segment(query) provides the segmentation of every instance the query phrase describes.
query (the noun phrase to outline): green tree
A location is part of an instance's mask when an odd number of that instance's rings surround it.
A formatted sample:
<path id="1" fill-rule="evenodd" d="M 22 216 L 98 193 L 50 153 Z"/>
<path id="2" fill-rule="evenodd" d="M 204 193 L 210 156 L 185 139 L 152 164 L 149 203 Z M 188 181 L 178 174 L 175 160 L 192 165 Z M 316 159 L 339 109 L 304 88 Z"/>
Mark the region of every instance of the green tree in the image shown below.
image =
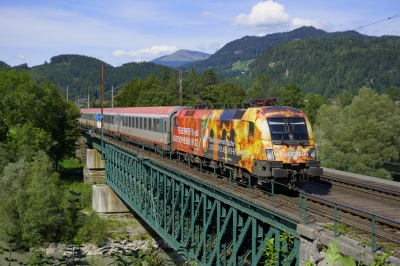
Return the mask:
<path id="1" fill-rule="evenodd" d="M 249 99 L 254 98 L 265 98 L 266 96 L 267 88 L 271 80 L 269 77 L 262 74 L 260 74 L 257 79 L 249 90 L 247 94 L 247 98 Z"/>
<path id="2" fill-rule="evenodd" d="M 37 85 L 35 81 L 31 79 L 25 70 L 24 70 L 17 74 L 15 70 L 10 70 L 6 68 L 0 71 L 0 142 L 5 142 L 11 129 L 17 125 L 22 124 L 31 119 L 34 114 L 35 99 L 37 91 Z"/>
<path id="3" fill-rule="evenodd" d="M 41 98 L 41 103 L 36 109 L 34 123 L 37 128 L 41 128 L 51 136 L 51 144 L 48 153 L 55 163 L 55 169 L 58 170 L 58 165 L 61 160 L 75 155 L 75 143 L 79 135 L 79 131 L 77 127 L 77 120 L 80 116 L 80 112 L 76 105 L 69 101 L 59 94 L 57 89 L 54 84 L 45 79 L 39 86 L 42 95 Z"/>
<path id="4" fill-rule="evenodd" d="M 316 126 L 314 132 L 319 151 L 323 152 L 332 153 L 383 161 L 392 162 L 399 162 L 400 133 L 400 117 L 397 108 L 387 94 L 380 95 L 374 92 L 372 89 L 364 87 L 359 92 L 350 105 L 343 108 L 335 106 L 322 105 L 320 109 L 316 121 Z M 362 167 L 372 167 L 372 162 L 365 161 L 361 161 L 356 164 Z M 352 168 L 360 173 L 367 173 L 362 168 Z M 376 163 L 375 168 L 383 167 Z M 381 177 L 390 178 L 390 176 L 384 175 Z"/>
<path id="5" fill-rule="evenodd" d="M 392 85 L 391 87 L 383 93 L 387 94 L 392 101 L 397 101 L 398 97 L 398 93 L 399 94 L 397 90 L 395 90 L 395 89 Z"/>
<path id="6" fill-rule="evenodd" d="M 24 181 L 26 176 L 25 169 L 25 160 L 21 158 L 18 162 L 9 164 L 5 167 L 3 175 L 0 175 L 0 198 L 2 199 L 0 202 L 0 236 L 4 239 L 8 240 L 9 235 L 19 235 L 21 231 L 20 219 L 19 212 L 17 206 L 17 199 L 16 195 L 18 195 L 23 191 L 24 187 Z"/>
<path id="7" fill-rule="evenodd" d="M 289 84 L 287 84 L 282 88 L 281 88 L 279 92 L 280 100 L 278 104 L 281 106 L 288 106 L 301 109 L 305 106 L 304 100 L 304 96 L 301 90 L 299 85 L 293 82 Z"/>
<path id="8" fill-rule="evenodd" d="M 168 84 L 170 77 L 171 79 L 171 75 L 170 68 L 166 66 L 165 66 L 162 71 L 161 74 L 161 84 L 162 86 L 166 86 Z"/>
<path id="9" fill-rule="evenodd" d="M 25 170 L 24 190 L 19 190 L 15 196 L 18 209 L 21 232 L 20 236 L 22 241 L 29 246 L 37 245 L 38 243 L 59 241 L 61 235 L 60 228 L 63 221 L 62 216 L 61 194 L 57 186 L 58 180 L 58 174 L 53 172 L 52 163 L 47 155 L 43 151 L 39 151 L 31 163 L 27 163 Z"/>
<path id="10" fill-rule="evenodd" d="M 143 85 L 144 87 L 143 81 L 139 78 L 135 78 L 123 86 L 123 88 L 114 98 L 114 107 L 136 107 L 137 105 L 137 100 L 139 97 L 140 91 L 143 90 Z"/>
<path id="11" fill-rule="evenodd" d="M 220 93 L 220 97 L 219 102 L 222 103 L 239 103 L 243 102 L 246 98 L 246 92 L 241 86 L 237 85 L 236 85 L 232 82 L 224 82 L 226 83 L 221 83 L 217 85 L 215 89 L 219 91 Z"/>
<path id="12" fill-rule="evenodd" d="M 329 102 L 324 96 L 310 93 L 308 93 L 305 97 L 306 103 L 305 101 L 305 106 L 302 110 L 304 111 L 308 118 L 311 124 L 314 125 L 316 121 L 317 114 L 320 107 L 325 104 L 329 104 Z"/>
<path id="13" fill-rule="evenodd" d="M 341 108 L 344 108 L 352 103 L 352 98 L 349 92 L 347 91 L 343 91 L 341 95 L 339 96 L 339 100 Z"/>

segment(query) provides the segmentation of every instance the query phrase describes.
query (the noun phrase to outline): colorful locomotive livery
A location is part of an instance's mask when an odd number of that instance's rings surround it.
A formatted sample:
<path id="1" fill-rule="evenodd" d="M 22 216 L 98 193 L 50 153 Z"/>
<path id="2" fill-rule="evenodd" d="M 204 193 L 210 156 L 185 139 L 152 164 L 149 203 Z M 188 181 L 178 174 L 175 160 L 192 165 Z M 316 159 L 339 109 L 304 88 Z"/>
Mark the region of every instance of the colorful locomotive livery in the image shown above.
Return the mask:
<path id="1" fill-rule="evenodd" d="M 295 108 L 287 107 L 262 106 L 245 109 L 207 110 L 180 110 L 175 117 L 173 135 L 174 149 L 223 163 L 245 169 L 250 173 L 264 177 L 287 178 L 293 182 L 300 180 L 316 179 L 322 174 L 322 170 L 319 166 L 319 162 L 315 160 L 315 146 L 310 123 L 303 112 Z"/>
<path id="2" fill-rule="evenodd" d="M 319 162 L 315 157 L 315 145 L 310 123 L 304 113 L 296 108 L 286 107 L 262 106 L 239 109 L 195 109 L 191 107 L 176 106 L 172 107 L 148 107 L 104 108 L 104 124 L 103 128 L 106 135 L 132 142 L 139 141 L 147 143 L 150 148 L 179 153 L 186 155 L 182 158 L 203 159 L 210 165 L 215 165 L 223 170 L 229 169 L 233 171 L 234 178 L 242 178 L 249 174 L 267 178 L 279 179 L 279 182 L 299 187 L 301 182 L 312 180 L 318 180 L 322 173 Z M 95 115 L 100 112 L 99 108 L 81 109 L 82 116 L 79 121 L 84 127 L 95 127 Z"/>

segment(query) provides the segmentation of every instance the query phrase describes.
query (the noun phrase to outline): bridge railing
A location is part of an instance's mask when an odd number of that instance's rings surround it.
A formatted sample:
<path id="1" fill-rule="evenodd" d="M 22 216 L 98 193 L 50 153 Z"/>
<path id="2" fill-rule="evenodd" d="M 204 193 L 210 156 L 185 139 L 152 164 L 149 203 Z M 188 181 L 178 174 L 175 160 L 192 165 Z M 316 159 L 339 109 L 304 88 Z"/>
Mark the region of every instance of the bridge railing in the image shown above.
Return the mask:
<path id="1" fill-rule="evenodd" d="M 378 237 L 389 241 L 396 244 L 400 244 L 400 242 L 385 235 L 379 230 L 375 228 L 377 220 L 386 222 L 388 224 L 393 224 L 400 228 L 400 222 L 383 216 L 360 209 L 310 194 L 302 190 L 261 177 L 242 172 L 238 172 L 248 177 L 245 183 L 233 179 L 233 170 L 229 170 L 229 174 L 227 173 L 221 175 L 217 173 L 216 164 L 213 165 L 213 170 L 211 171 L 204 167 L 204 163 L 210 164 L 208 162 L 202 161 L 194 163 L 189 160 L 188 162 L 182 161 L 181 155 L 175 152 L 171 153 L 162 150 L 158 151 L 154 150 L 149 144 L 136 140 L 131 143 L 124 142 L 109 138 L 104 139 L 118 145 L 149 159 L 161 159 L 162 163 L 171 166 L 177 167 L 179 171 L 187 171 L 189 175 L 195 171 L 200 172 L 200 179 L 210 174 L 213 178 L 214 185 L 217 185 L 219 179 L 229 182 L 229 192 L 234 193 L 233 184 L 248 189 L 247 195 L 249 199 L 254 199 L 260 193 L 267 194 L 270 198 L 270 207 L 274 208 L 276 199 L 281 199 L 293 205 L 299 209 L 299 220 L 307 225 L 309 217 L 308 213 L 313 213 L 326 218 L 333 223 L 334 235 L 336 238 L 338 235 L 338 225 L 343 224 L 351 228 L 363 231 L 371 236 L 371 249 L 373 254 L 376 249 L 376 238 Z M 357 224 L 350 219 L 344 216 L 338 217 L 338 208 L 339 206 L 362 213 L 372 222 L 368 225 Z M 300 197 L 298 201 L 289 199 L 279 194 L 275 193 L 278 186 L 294 191 L 298 191 Z M 333 214 L 309 207 L 309 203 L 311 199 L 317 199 L 325 205 L 333 207 Z M 260 180 L 270 185 L 269 191 L 253 185 L 254 183 L 258 184 Z M 178 159 L 178 166 L 175 165 L 176 159 Z"/>
<path id="2" fill-rule="evenodd" d="M 354 173 L 387 179 L 392 179 L 400 181 L 400 164 L 398 163 L 388 162 L 357 157 L 351 156 L 328 153 L 321 152 L 317 152 L 318 159 L 321 161 L 321 165 L 325 167 Z"/>

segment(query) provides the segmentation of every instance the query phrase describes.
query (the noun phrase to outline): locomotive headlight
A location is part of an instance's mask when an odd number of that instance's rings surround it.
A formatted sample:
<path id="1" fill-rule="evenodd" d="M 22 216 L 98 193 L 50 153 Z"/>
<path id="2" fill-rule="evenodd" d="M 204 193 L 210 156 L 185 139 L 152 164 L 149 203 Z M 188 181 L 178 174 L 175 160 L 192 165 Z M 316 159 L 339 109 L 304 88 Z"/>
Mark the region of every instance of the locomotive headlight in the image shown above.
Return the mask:
<path id="1" fill-rule="evenodd" d="M 275 158 L 273 149 L 266 149 L 265 152 L 266 150 L 267 159 L 270 160 L 274 160 Z"/>
<path id="2" fill-rule="evenodd" d="M 314 159 L 316 158 L 315 148 L 311 148 L 310 151 L 311 158 Z"/>

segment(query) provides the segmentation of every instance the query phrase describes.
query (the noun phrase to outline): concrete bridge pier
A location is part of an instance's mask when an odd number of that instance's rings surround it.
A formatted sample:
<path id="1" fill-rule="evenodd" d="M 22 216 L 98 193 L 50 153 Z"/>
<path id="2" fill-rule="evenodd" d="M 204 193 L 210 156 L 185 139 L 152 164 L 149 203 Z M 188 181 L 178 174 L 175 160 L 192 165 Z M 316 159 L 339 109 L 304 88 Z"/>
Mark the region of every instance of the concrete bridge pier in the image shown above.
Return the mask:
<path id="1" fill-rule="evenodd" d="M 101 153 L 96 149 L 87 149 L 86 152 L 86 159 L 87 167 L 84 167 L 84 183 L 95 184 L 104 184 L 105 182 L 105 160 L 101 160 Z"/>
<path id="2" fill-rule="evenodd" d="M 93 198 L 92 203 L 93 211 L 104 214 L 117 213 L 128 213 L 130 212 L 123 201 L 119 197 L 108 185 L 102 184 L 98 184 L 92 186 Z"/>

